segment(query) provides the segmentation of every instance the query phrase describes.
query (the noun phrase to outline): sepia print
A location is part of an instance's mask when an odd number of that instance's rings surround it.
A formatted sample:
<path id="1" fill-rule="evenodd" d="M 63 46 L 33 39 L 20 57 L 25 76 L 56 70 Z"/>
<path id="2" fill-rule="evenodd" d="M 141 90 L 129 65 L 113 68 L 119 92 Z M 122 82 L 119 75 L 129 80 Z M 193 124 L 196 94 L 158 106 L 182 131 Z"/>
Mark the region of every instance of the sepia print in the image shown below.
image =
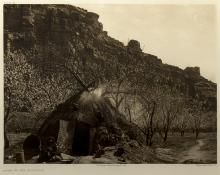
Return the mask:
<path id="1" fill-rule="evenodd" d="M 4 4 L 4 164 L 39 164 L 43 163 L 54 164 L 217 164 L 217 86 L 215 77 L 209 70 L 214 71 L 215 61 L 215 5 L 141 5 L 137 6 L 123 5 L 119 8 L 115 5 L 91 6 L 81 5 L 25 4 Z M 147 43 L 143 43 L 135 38 L 129 38 L 128 31 L 133 30 L 134 36 L 145 38 L 139 25 L 127 27 L 130 19 L 136 24 L 147 24 L 145 29 L 146 33 L 152 33 L 146 39 Z M 111 9 L 103 12 L 103 16 L 113 9 L 117 9 L 121 16 L 117 17 L 101 24 L 102 15 L 94 11 L 102 8 Z M 111 31 L 106 31 L 105 25 L 116 25 L 113 21 L 120 21 L 120 31 L 116 34 Z M 180 37 L 171 43 L 157 39 L 157 36 L 165 37 L 166 33 Z M 178 18 L 184 8 L 184 15 L 186 11 L 195 10 L 193 16 L 189 16 L 189 21 L 181 21 L 184 17 Z M 133 16 L 136 12 L 144 16 L 135 20 Z M 171 50 L 167 49 L 169 44 L 177 46 Z M 125 42 L 115 36 L 125 36 Z M 175 49 L 179 46 L 183 47 L 180 53 Z M 148 20 L 146 13 L 153 18 Z M 184 63 L 189 57 L 191 62 Z M 191 30 L 197 33 L 189 34 Z M 153 52 L 148 51 L 151 46 Z M 170 14 L 167 18 L 165 14 Z M 175 58 L 171 58 L 173 53 Z M 167 25 L 164 29 L 163 25 Z"/>

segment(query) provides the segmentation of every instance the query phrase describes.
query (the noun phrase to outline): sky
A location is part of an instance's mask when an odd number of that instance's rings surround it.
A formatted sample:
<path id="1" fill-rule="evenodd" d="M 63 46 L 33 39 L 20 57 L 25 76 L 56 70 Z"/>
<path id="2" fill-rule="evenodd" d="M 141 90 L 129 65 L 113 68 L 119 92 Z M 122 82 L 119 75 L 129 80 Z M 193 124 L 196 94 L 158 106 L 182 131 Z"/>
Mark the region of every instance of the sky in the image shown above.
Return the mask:
<path id="1" fill-rule="evenodd" d="M 139 41 L 144 52 L 158 56 L 165 63 L 177 66 L 183 69 L 188 66 L 199 66 L 201 74 L 204 77 L 215 82 L 217 81 L 217 66 L 216 27 L 216 19 L 217 21 L 216 13 L 216 9 L 214 5 L 137 5 L 124 5 L 116 4 L 112 5 L 106 4 L 78 4 L 76 5 L 90 11 L 97 13 L 100 15 L 99 21 L 103 24 L 103 30 L 107 31 L 108 35 L 122 42 L 126 45 L 131 38 Z"/>

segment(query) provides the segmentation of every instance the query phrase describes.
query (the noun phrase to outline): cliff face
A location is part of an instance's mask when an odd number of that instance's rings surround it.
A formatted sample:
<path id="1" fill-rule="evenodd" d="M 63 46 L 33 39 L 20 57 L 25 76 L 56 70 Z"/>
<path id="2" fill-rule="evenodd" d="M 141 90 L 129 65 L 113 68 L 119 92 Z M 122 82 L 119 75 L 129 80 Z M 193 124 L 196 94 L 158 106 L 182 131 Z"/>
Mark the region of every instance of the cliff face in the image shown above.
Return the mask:
<path id="1" fill-rule="evenodd" d="M 98 21 L 99 15 L 74 6 L 66 5 L 4 5 L 4 49 L 5 53 L 20 50 L 25 53 L 27 50 L 31 52 L 31 56 L 29 58 L 31 63 L 39 67 L 44 68 L 44 71 L 62 71 L 62 68 L 58 65 L 64 62 L 67 62 L 71 55 L 76 55 L 82 59 L 85 64 L 88 62 L 94 62 L 97 64 L 101 64 L 104 66 L 106 61 L 110 61 L 114 62 L 114 59 L 121 60 L 125 60 L 129 58 L 134 58 L 143 62 L 154 70 L 159 75 L 163 75 L 162 83 L 166 83 L 172 88 L 174 87 L 178 89 L 184 94 L 193 97 L 198 97 L 206 101 L 207 107 L 212 110 L 216 110 L 216 84 L 206 79 L 200 75 L 200 71 L 198 67 L 189 67 L 184 70 L 180 68 L 161 63 L 163 62 L 158 57 L 142 52 L 138 41 L 132 40 L 126 46 L 122 43 L 108 36 L 107 32 L 103 30 L 102 24 Z M 146 74 L 149 72 L 146 68 Z"/>

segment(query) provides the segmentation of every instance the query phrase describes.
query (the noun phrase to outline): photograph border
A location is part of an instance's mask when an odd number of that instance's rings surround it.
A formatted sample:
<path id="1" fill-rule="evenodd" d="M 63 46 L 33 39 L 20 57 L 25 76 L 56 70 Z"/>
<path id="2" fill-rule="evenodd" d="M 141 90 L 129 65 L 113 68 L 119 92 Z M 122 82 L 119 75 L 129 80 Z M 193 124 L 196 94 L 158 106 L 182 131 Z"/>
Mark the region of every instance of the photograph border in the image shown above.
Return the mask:
<path id="1" fill-rule="evenodd" d="M 1 139 L 0 146 L 1 149 L 0 154 L 1 157 L 0 162 L 0 173 L 7 174 L 49 174 L 57 175 L 62 173 L 69 174 L 124 174 L 164 174 L 162 175 L 171 174 L 177 174 L 181 175 L 190 174 L 208 175 L 206 174 L 214 175 L 220 174 L 219 157 L 219 141 L 220 143 L 219 134 L 219 117 L 218 110 L 220 106 L 217 101 L 217 149 L 217 164 L 205 164 L 199 165 L 190 164 L 184 165 L 186 164 L 128 164 L 124 165 L 118 164 L 103 164 L 99 165 L 95 164 L 58 164 L 60 165 L 52 164 L 39 164 L 35 165 L 31 164 L 3 164 L 3 154 L 4 149 L 3 145 L 4 141 L 3 134 L 3 117 L 1 117 L 0 122 L 0 126 L 1 132 L 0 141 Z M 5 116 L 4 115 L 4 83 L 3 78 L 4 74 L 3 49 L 3 4 L 67 4 L 77 5 L 84 4 L 180 4 L 184 5 L 191 4 L 212 4 L 216 5 L 217 11 L 217 19 L 218 23 L 217 28 L 217 55 L 220 59 L 219 49 L 220 50 L 219 44 L 220 38 L 219 32 L 220 26 L 220 1 L 216 0 L 174 0 L 137 0 L 133 1 L 129 0 L 122 0 L 118 1 L 114 0 L 103 0 L 105 1 L 97 0 L 77 0 L 73 1 L 69 0 L 53 0 L 49 1 L 37 0 L 29 0 L 31 1 L 24 0 L 20 0 L 12 1 L 4 0 L 1 4 L 0 23 L 1 29 L 1 40 L 0 44 L 1 54 L 0 72 L 1 74 L 0 79 L 1 83 L 0 88 L 1 92 L 0 109 L 1 116 Z M 217 84 L 219 83 L 219 79 L 220 71 L 216 72 L 217 80 Z M 219 89 L 217 85 L 217 100 L 219 96 Z M 218 69 L 220 64 L 219 58 L 217 61 Z"/>

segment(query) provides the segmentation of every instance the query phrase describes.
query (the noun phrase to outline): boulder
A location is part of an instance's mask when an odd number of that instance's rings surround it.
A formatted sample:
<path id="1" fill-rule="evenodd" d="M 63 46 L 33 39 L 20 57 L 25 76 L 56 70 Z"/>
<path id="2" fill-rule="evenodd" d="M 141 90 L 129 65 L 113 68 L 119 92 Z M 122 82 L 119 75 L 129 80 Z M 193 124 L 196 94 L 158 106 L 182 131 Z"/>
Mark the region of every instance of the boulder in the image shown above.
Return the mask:
<path id="1" fill-rule="evenodd" d="M 128 52 L 132 54 L 137 53 L 143 52 L 142 51 L 140 47 L 140 42 L 136 40 L 130 40 L 128 43 L 127 48 Z"/>

